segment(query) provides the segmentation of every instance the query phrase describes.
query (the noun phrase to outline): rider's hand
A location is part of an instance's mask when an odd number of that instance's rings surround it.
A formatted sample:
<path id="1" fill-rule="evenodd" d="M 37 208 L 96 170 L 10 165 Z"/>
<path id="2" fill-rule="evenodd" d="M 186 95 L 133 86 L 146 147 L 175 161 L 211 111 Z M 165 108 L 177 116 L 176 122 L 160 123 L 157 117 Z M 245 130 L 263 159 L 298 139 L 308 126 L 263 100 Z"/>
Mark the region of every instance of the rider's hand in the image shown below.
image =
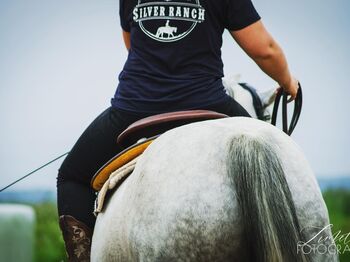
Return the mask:
<path id="1" fill-rule="evenodd" d="M 297 79 L 293 77 L 291 77 L 291 79 L 289 83 L 285 84 L 282 86 L 281 87 L 284 91 L 290 95 L 290 99 L 289 97 L 288 102 L 290 102 L 294 100 L 296 98 L 299 86 L 298 83 L 299 83 Z"/>

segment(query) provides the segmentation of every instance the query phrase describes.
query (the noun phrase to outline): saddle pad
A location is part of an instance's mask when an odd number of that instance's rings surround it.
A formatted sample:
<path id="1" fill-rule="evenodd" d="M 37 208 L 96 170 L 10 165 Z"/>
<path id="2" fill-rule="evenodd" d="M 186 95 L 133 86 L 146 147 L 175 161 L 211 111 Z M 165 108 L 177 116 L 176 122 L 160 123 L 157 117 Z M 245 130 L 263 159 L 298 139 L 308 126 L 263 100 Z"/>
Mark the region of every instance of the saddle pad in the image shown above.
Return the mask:
<path id="1" fill-rule="evenodd" d="M 95 203 L 94 215 L 97 216 L 103 210 L 104 204 L 107 199 L 107 193 L 111 190 L 115 189 L 117 186 L 122 180 L 127 178 L 133 171 L 140 156 L 138 156 L 126 164 L 119 168 L 115 171 L 111 173 L 111 174 L 98 193 L 96 198 Z"/>
<path id="2" fill-rule="evenodd" d="M 153 142 L 156 137 L 153 137 L 148 139 L 129 147 L 118 154 L 110 160 L 96 172 L 91 181 L 91 185 L 93 189 L 97 191 L 101 190 L 103 185 L 108 179 L 111 173 L 113 172 L 127 163 L 143 153 L 146 148 Z"/>

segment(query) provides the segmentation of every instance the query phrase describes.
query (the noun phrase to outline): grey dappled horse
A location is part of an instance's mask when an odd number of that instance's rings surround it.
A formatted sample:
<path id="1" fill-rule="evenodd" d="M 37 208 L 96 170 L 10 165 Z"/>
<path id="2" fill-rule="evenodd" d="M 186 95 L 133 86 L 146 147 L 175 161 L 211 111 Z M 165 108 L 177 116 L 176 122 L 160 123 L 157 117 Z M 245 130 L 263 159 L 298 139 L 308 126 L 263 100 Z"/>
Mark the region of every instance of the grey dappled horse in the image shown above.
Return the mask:
<path id="1" fill-rule="evenodd" d="M 165 133 L 152 143 L 139 160 L 134 171 L 118 189 L 107 203 L 103 212 L 98 215 L 93 237 L 92 250 L 92 261 L 296 261 L 337 261 L 337 256 L 331 249 L 333 241 L 329 228 L 324 229 L 329 223 L 327 210 L 313 173 L 301 150 L 290 137 L 271 125 L 259 120 L 240 117 L 200 122 L 176 128 Z M 321 245 L 328 248 L 326 253 L 317 249 Z"/>

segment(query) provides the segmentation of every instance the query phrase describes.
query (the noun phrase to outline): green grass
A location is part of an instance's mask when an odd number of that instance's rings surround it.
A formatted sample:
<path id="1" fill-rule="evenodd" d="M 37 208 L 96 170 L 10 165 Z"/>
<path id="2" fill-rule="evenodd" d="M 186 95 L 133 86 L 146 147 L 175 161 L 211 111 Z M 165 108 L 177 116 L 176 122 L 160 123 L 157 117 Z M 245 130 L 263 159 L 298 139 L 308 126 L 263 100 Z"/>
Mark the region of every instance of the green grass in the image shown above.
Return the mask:
<path id="1" fill-rule="evenodd" d="M 36 234 L 35 246 L 35 250 L 34 254 L 35 258 L 34 261 L 39 262 L 52 262 L 65 261 L 66 259 L 64 244 L 59 227 L 58 222 L 58 218 L 56 205 L 53 203 L 45 203 L 41 204 L 32 205 L 36 213 L 37 222 L 35 236 Z"/>
<path id="2" fill-rule="evenodd" d="M 340 190 L 330 190 L 323 193 L 324 199 L 326 203 L 329 212 L 330 222 L 333 226 L 332 230 L 334 237 L 339 231 L 339 236 L 347 237 L 348 235 L 347 239 L 336 239 L 336 244 L 340 246 L 340 251 L 339 256 L 340 260 L 345 262 L 350 261 L 350 191 Z"/>
<path id="3" fill-rule="evenodd" d="M 56 206 L 54 203 L 46 203 L 42 204 L 38 204 L 33 206 L 36 212 L 37 218 L 36 234 L 35 253 L 35 261 L 40 262 L 61 261 L 65 261 L 66 257 L 64 249 L 64 245 L 58 225 L 58 218 Z M 330 221 L 333 225 L 333 232 L 335 233 L 339 231 L 343 234 L 349 234 L 348 241 L 350 241 L 350 191 L 335 190 L 331 190 L 323 193 L 324 198 L 329 211 Z M 340 255 L 340 261 L 345 262 L 350 261 L 350 250 L 344 252 L 345 247 L 346 248 L 350 248 L 350 242 L 347 247 L 346 247 L 344 241 L 337 241 L 342 246 L 341 251 L 343 251 Z"/>

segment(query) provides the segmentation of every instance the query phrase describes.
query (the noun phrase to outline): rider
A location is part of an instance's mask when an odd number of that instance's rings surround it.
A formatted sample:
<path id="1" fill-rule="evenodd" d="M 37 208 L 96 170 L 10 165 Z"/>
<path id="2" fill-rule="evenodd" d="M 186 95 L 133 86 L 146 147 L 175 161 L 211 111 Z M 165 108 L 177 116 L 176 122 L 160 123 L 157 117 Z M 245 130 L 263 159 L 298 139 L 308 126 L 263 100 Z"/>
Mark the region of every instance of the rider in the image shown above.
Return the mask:
<path id="1" fill-rule="evenodd" d="M 223 67 L 221 56 L 222 36 L 224 29 L 228 29 L 233 38 L 264 72 L 277 82 L 294 100 L 298 89 L 297 81 L 290 74 L 285 57 L 281 49 L 265 28 L 259 16 L 250 0 L 222 0 L 158 1 L 148 1 L 146 6 L 140 1 L 120 0 L 120 14 L 123 37 L 129 55 L 119 78 L 119 83 L 110 107 L 97 117 L 83 133 L 74 146 L 60 168 L 57 181 L 58 195 L 58 210 L 60 217 L 60 224 L 70 261 L 77 261 L 89 260 L 91 237 L 95 221 L 93 210 L 95 192 L 90 186 L 90 179 L 100 167 L 122 150 L 116 143 L 117 136 L 131 124 L 140 119 L 151 115 L 179 110 L 202 109 L 216 111 L 231 116 L 249 116 L 246 110 L 233 99 L 226 94 L 222 83 Z M 164 20 L 169 20 L 177 32 L 169 38 L 159 38 L 156 34 L 158 28 L 164 25 Z"/>

